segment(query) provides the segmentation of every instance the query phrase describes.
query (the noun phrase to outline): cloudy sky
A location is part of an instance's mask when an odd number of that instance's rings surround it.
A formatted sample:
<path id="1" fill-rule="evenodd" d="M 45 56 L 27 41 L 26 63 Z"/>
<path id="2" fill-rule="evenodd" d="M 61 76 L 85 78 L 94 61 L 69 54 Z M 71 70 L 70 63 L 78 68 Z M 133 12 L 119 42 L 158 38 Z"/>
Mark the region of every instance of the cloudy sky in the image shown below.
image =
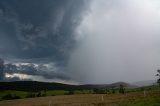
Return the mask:
<path id="1" fill-rule="evenodd" d="M 119 81 L 131 82 L 145 80 L 150 80 L 155 79 L 156 70 L 160 67 L 160 1 L 158 0 L 11 0 L 0 0 L 0 57 L 5 61 L 3 71 L 0 72 L 0 79 L 4 81 L 21 80 L 55 81 L 57 82 L 81 84 L 88 83 L 111 83 Z"/>

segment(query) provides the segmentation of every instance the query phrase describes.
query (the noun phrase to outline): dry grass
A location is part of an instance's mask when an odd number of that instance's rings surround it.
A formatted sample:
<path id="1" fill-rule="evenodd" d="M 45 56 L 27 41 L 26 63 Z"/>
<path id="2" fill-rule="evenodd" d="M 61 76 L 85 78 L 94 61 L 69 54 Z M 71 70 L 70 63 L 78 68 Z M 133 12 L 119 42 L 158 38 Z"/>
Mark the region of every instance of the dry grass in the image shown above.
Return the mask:
<path id="1" fill-rule="evenodd" d="M 2 101 L 0 102 L 0 106 L 129 106 L 137 103 L 147 99 L 160 97 L 160 92 L 158 91 L 150 91 L 146 92 L 146 97 L 144 97 L 143 92 L 137 92 L 125 94 L 124 95 L 122 94 L 89 94 L 73 95 L 55 96 L 44 97 L 34 98 L 22 99 L 14 100 L 10 100 Z M 103 102 L 102 99 L 102 95 L 103 97 Z M 158 104 L 157 106 L 159 106 Z"/>

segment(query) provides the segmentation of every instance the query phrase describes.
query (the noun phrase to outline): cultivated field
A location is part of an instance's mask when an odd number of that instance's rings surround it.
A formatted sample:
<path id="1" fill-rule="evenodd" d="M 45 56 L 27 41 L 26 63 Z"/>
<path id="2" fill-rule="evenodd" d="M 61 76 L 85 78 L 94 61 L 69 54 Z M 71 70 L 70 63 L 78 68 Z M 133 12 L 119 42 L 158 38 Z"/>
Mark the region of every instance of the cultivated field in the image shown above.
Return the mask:
<path id="1" fill-rule="evenodd" d="M 160 106 L 160 91 L 158 90 L 146 91 L 146 95 L 144 95 L 144 92 L 133 92 L 125 94 L 79 94 L 69 95 L 51 96 L 46 97 L 28 98 L 24 99 L 10 100 L 0 101 L 0 106 Z"/>

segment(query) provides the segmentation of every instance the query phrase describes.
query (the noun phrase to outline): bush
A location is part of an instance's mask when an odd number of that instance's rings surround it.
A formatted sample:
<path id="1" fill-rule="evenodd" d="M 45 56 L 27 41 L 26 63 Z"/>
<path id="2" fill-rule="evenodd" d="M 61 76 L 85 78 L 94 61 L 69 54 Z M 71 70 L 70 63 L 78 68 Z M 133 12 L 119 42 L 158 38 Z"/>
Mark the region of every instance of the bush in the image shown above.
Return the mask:
<path id="1" fill-rule="evenodd" d="M 39 92 L 35 93 L 31 92 L 27 94 L 26 98 L 31 98 L 38 97 L 42 97 L 46 96 L 46 93 L 44 92 Z"/>
<path id="2" fill-rule="evenodd" d="M 71 90 L 67 93 L 70 95 L 74 94 L 74 92 L 75 91 Z"/>
<path id="3" fill-rule="evenodd" d="M 115 94 L 115 89 L 112 89 L 112 94 Z"/>
<path id="4" fill-rule="evenodd" d="M 41 94 L 42 97 L 45 97 L 46 95 L 46 93 Z"/>
<path id="5" fill-rule="evenodd" d="M 15 94 L 13 94 L 12 97 L 12 99 L 20 99 L 21 97 Z"/>
<path id="6" fill-rule="evenodd" d="M 26 97 L 27 98 L 31 98 L 36 97 L 35 93 L 28 93 Z"/>
<path id="7" fill-rule="evenodd" d="M 36 95 L 36 97 L 41 97 L 41 95 L 42 97 L 41 92 L 38 92 Z"/>
<path id="8" fill-rule="evenodd" d="M 2 97 L 3 100 L 8 100 L 12 99 L 12 95 L 10 94 L 11 93 L 7 94 L 3 96 Z"/>
<path id="9" fill-rule="evenodd" d="M 3 96 L 2 95 L 2 100 L 7 100 L 16 99 L 20 99 L 22 97 L 15 95 L 17 94 L 11 94 L 9 93 L 7 94 Z"/>
<path id="10" fill-rule="evenodd" d="M 74 93 L 75 92 L 71 90 L 69 91 L 65 93 L 63 94 L 65 95 L 73 95 Z"/>
<path id="11" fill-rule="evenodd" d="M 93 91 L 94 94 L 106 94 L 106 90 L 104 89 L 100 89 L 94 88 Z"/>
<path id="12" fill-rule="evenodd" d="M 125 93 L 125 89 L 123 85 L 120 85 L 119 93 L 124 94 Z"/>

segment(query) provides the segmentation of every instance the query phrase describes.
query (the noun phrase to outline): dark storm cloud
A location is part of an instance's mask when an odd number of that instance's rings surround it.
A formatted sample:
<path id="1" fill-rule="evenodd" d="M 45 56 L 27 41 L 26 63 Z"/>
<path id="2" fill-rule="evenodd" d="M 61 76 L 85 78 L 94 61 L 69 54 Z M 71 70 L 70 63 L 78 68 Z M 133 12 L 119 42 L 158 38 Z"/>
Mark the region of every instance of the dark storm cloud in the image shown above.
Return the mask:
<path id="1" fill-rule="evenodd" d="M 17 73 L 36 76 L 41 76 L 48 79 L 54 78 L 65 79 L 70 79 L 66 74 L 65 69 L 64 69 L 68 61 L 70 52 L 72 51 L 76 44 L 75 39 L 76 35 L 74 33 L 77 26 L 78 26 L 82 19 L 84 11 L 87 7 L 88 1 L 82 0 L 11 0 L 13 1 L 7 0 L 1 0 L 0 3 L 0 58 L 3 58 L 5 61 L 5 67 L 4 72 L 0 72 L 2 77 L 6 80 L 11 80 L 15 78 L 17 81 L 19 77 L 17 76 L 8 79 L 3 76 L 7 73 L 12 74 Z M 34 64 L 15 66 L 17 65 L 13 64 L 18 62 L 21 63 L 32 63 Z M 50 65 L 50 68 L 46 67 L 42 67 L 44 63 Z M 33 65 L 38 64 L 38 69 Z"/>
<path id="2" fill-rule="evenodd" d="M 11 80 L 15 78 L 15 80 L 27 78 L 34 80 L 41 79 L 43 80 L 48 79 L 55 79 L 67 81 L 72 80 L 82 83 L 110 83 L 118 81 L 125 81 L 129 82 L 142 80 L 155 79 L 155 70 L 160 68 L 160 51 L 159 47 L 160 43 L 159 40 L 160 30 L 159 32 L 160 24 L 160 1 L 158 0 L 92 0 L 88 3 L 89 0 L 0 0 L 0 58 L 5 59 L 5 66 L 4 70 L 0 70 L 0 79 Z"/>
<path id="3" fill-rule="evenodd" d="M 39 58 L 43 59 L 43 58 L 57 62 L 57 64 L 61 64 L 64 65 L 68 58 L 69 52 L 74 48 L 75 40 L 74 30 L 81 20 L 82 11 L 84 8 L 87 2 L 83 0 L 76 0 L 78 1 L 72 0 L 33 0 L 35 1 L 29 0 L 12 0 L 14 1 L 6 0 L 1 0 L 0 3 L 0 54 L 2 58 L 8 57 L 16 59 L 28 59 L 33 60 Z"/>

